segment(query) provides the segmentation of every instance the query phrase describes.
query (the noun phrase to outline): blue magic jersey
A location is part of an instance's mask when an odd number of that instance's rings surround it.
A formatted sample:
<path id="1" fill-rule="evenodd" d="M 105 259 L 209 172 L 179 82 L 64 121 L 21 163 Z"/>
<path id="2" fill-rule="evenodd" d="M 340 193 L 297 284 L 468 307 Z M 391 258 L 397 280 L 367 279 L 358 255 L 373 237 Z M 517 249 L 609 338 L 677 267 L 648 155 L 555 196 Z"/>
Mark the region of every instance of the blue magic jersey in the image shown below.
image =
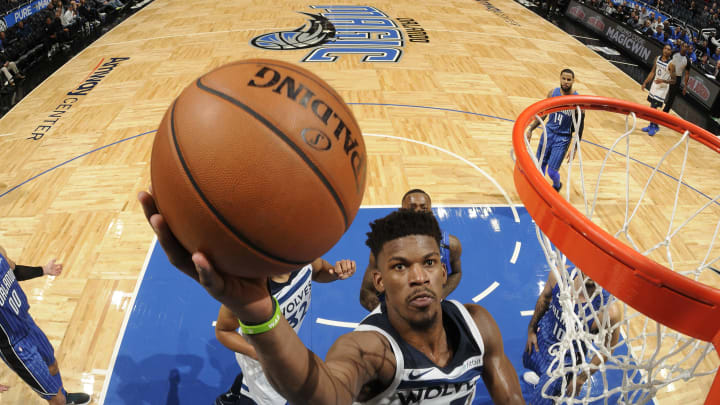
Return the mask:
<path id="1" fill-rule="evenodd" d="M 576 111 L 573 109 L 569 109 L 551 113 L 546 124 L 546 128 L 550 131 L 557 134 L 568 135 L 572 132 L 572 114 Z M 555 97 L 563 95 L 560 87 L 553 89 L 551 97 Z M 572 94 L 576 95 L 579 93 L 575 92 Z"/>
<path id="2" fill-rule="evenodd" d="M 446 367 L 439 367 L 418 350 L 404 341 L 390 323 L 385 303 L 379 306 L 365 318 L 355 331 L 373 331 L 381 334 L 389 341 L 395 357 L 396 369 L 394 381 L 381 393 L 364 404 L 383 404 L 470 405 L 474 397 L 478 380 L 482 377 L 484 362 L 484 343 L 476 324 L 463 304 L 453 300 L 445 300 L 441 303 L 443 314 L 443 322 L 448 338 L 455 350 L 452 358 Z"/>
<path id="3" fill-rule="evenodd" d="M 556 283 L 552 291 L 552 299 L 548 310 L 540 320 L 538 324 L 538 331 L 537 333 L 538 343 L 545 343 L 540 346 L 549 348 L 554 344 L 558 342 L 562 339 L 566 332 L 566 326 L 561 316 L 562 312 L 559 300 L 559 287 Z M 592 315 L 592 311 L 596 312 L 601 308 L 607 307 L 611 296 L 609 292 L 598 286 L 595 289 L 600 289 L 600 293 L 595 295 L 590 306 L 585 303 L 580 304 L 580 307 L 584 309 L 585 328 L 589 331 L 595 319 Z M 578 303 L 573 310 L 579 314 Z M 583 348 L 578 348 L 578 350 L 586 350 Z M 548 351 L 547 356 L 552 356 Z"/>
<path id="4" fill-rule="evenodd" d="M 451 265 L 450 254 L 450 246 L 449 235 L 446 231 L 442 231 L 442 237 L 440 245 L 441 262 L 446 265 L 446 269 L 448 274 L 452 274 L 453 270 Z"/>
<path id="5" fill-rule="evenodd" d="M 21 288 L 6 258 L 0 254 L 0 330 L 0 345 L 8 345 L 18 341 L 27 335 L 28 331 L 28 323 L 26 320 L 28 316 L 29 306 L 26 295 Z"/>

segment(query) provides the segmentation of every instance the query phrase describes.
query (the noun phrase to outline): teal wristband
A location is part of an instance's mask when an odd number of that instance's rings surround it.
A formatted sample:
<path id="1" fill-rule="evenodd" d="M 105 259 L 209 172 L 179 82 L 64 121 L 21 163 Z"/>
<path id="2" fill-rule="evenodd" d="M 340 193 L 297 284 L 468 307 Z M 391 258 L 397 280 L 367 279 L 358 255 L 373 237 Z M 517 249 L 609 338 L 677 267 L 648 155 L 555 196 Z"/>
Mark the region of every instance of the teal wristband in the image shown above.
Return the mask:
<path id="1" fill-rule="evenodd" d="M 278 302 L 275 297 L 271 297 L 273 302 L 274 312 L 271 318 L 263 323 L 256 325 L 245 325 L 242 321 L 238 319 L 241 331 L 245 335 L 252 335 L 264 333 L 269 331 L 273 329 L 279 322 L 282 316 L 282 313 Z"/>

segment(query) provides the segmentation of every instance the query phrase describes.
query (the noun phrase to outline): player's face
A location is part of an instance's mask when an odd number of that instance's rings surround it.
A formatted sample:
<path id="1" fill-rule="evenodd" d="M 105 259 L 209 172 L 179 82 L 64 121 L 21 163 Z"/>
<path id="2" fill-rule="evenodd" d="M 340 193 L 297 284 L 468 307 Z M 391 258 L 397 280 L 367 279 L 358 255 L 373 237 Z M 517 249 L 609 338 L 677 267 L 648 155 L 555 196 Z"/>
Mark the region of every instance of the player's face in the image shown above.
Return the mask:
<path id="1" fill-rule="evenodd" d="M 574 83 L 574 76 L 571 74 L 566 72 L 561 74 L 561 80 L 560 85 L 563 92 L 567 93 L 571 91 Z"/>
<path id="2" fill-rule="evenodd" d="M 426 330 L 435 323 L 441 310 L 442 289 L 447 277 L 446 271 L 441 261 L 439 246 L 436 240 L 430 236 L 424 235 L 410 235 L 386 242 L 377 257 L 377 266 L 380 272 L 376 273 L 374 281 L 377 290 L 385 292 L 388 311 L 405 323 L 411 328 L 417 330 Z"/>
<path id="3" fill-rule="evenodd" d="M 402 208 L 411 210 L 415 212 L 431 212 L 431 203 L 427 195 L 423 193 L 413 193 L 406 196 L 402 203 Z"/>
<path id="4" fill-rule="evenodd" d="M 663 57 L 667 58 L 671 56 L 672 52 L 672 49 L 670 45 L 665 45 L 663 49 Z"/>

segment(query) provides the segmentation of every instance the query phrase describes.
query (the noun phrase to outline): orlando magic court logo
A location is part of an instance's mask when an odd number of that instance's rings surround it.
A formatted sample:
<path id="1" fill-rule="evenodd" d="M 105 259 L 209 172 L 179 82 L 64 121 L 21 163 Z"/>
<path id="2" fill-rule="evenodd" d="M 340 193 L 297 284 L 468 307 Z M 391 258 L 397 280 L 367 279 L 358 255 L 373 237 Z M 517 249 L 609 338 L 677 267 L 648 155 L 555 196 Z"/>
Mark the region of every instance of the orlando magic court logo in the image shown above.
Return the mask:
<path id="1" fill-rule="evenodd" d="M 329 40 L 335 37 L 335 29 L 328 19 L 320 15 L 301 12 L 311 18 L 308 23 L 292 31 L 287 31 L 275 32 L 261 35 L 252 39 L 251 44 L 259 48 L 271 50 L 282 50 L 303 49 L 315 47 L 323 44 Z"/>
<path id="2" fill-rule="evenodd" d="M 309 18 L 307 22 L 299 28 L 289 31 L 276 32 L 259 35 L 250 41 L 251 45 L 266 50 L 280 51 L 312 49 L 301 61 L 306 62 L 333 62 L 344 55 L 360 55 L 363 62 L 397 62 L 403 54 L 404 35 L 397 23 L 386 14 L 374 7 L 366 6 L 334 5 L 332 6 L 309 6 L 321 13 L 315 14 L 300 12 Z"/>

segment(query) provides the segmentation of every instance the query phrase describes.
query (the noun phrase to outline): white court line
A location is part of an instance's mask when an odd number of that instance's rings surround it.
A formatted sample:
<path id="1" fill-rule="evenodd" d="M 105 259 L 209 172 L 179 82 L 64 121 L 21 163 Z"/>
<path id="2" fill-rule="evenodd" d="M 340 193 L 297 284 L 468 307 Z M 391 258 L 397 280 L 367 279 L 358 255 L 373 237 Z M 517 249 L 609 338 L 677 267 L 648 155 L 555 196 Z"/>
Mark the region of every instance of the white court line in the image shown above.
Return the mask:
<path id="1" fill-rule="evenodd" d="M 534 310 L 528 310 L 524 311 L 520 311 L 521 316 L 525 317 L 528 316 L 532 316 L 534 314 Z"/>
<path id="2" fill-rule="evenodd" d="M 626 62 L 610 60 L 609 61 L 613 63 L 617 63 L 632 66 L 638 66 L 637 64 Z"/>
<path id="3" fill-rule="evenodd" d="M 149 250 L 146 256 L 140 275 L 137 280 L 130 304 L 126 312 L 111 358 L 101 392 L 99 404 L 103 404 L 109 387 L 110 380 L 112 376 L 112 371 L 116 362 L 118 353 L 127 327 L 132 310 L 145 274 L 152 254 L 157 243 L 157 237 L 154 236 Z"/>
<path id="4" fill-rule="evenodd" d="M 472 301 L 476 303 L 483 299 L 488 295 L 494 291 L 500 284 L 499 283 L 495 281 L 487 288 L 481 293 L 472 299 Z"/>
<path id="5" fill-rule="evenodd" d="M 348 322 L 329 320 L 322 318 L 316 318 L 316 323 L 321 324 L 332 326 L 348 328 L 354 329 L 360 324 L 358 323 L 352 322 Z"/>
<path id="6" fill-rule="evenodd" d="M 505 198 L 513 213 L 516 224 L 517 223 L 521 222 L 515 206 L 507 193 L 493 177 L 473 163 L 459 155 L 455 153 L 440 147 L 424 142 L 412 139 L 389 135 L 381 134 L 363 134 L 364 137 L 378 137 L 399 140 L 418 144 L 443 152 L 467 164 L 479 172 L 494 184 L 496 188 L 500 191 Z"/>
<path id="7" fill-rule="evenodd" d="M 576 38 L 580 38 L 584 39 L 600 41 L 600 39 L 596 38 L 583 36 L 570 34 L 569 35 Z"/>
<path id="8" fill-rule="evenodd" d="M 511 264 L 515 264 L 518 258 L 520 251 L 521 247 L 521 243 L 520 241 L 516 241 L 514 251 L 510 261 Z"/>

